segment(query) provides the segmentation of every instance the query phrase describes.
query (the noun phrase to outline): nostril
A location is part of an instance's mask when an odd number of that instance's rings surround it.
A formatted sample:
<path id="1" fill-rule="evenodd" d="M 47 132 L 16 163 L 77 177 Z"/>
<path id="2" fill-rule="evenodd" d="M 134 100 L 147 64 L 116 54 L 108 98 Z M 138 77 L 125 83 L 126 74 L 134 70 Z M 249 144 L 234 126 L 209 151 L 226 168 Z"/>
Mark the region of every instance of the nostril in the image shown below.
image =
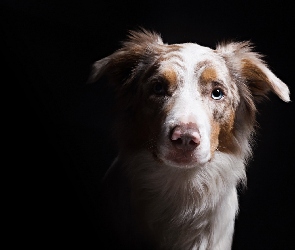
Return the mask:
<path id="1" fill-rule="evenodd" d="M 197 129 L 195 128 L 189 127 L 185 125 L 180 125 L 182 126 L 176 126 L 171 132 L 171 136 L 170 138 L 172 143 L 176 148 L 184 150 L 194 150 L 200 143 L 200 135 Z"/>
<path id="2" fill-rule="evenodd" d="M 174 140 L 174 143 L 180 145 L 184 142 L 183 141 L 181 138 L 177 138 L 179 139 Z"/>
<path id="3" fill-rule="evenodd" d="M 171 140 L 176 141 L 180 140 L 181 142 L 182 133 L 180 128 L 178 127 L 177 127 L 173 129 L 172 132 L 171 136 Z"/>
<path id="4" fill-rule="evenodd" d="M 192 145 L 194 145 L 199 144 L 194 141 L 195 140 L 190 140 L 189 144 Z"/>

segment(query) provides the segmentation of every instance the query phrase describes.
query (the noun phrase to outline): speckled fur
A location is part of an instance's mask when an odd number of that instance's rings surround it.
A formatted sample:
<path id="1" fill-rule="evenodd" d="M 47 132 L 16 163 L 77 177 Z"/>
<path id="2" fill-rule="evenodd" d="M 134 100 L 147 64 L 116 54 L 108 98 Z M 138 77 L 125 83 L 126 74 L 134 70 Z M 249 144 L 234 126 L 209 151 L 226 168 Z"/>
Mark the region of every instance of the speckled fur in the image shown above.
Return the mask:
<path id="1" fill-rule="evenodd" d="M 91 81 L 96 81 L 104 74 L 108 76 L 117 93 L 117 120 L 115 128 L 119 146 L 119 155 L 105 177 L 103 202 L 106 213 L 111 213 L 104 222 L 120 245 L 121 249 L 166 249 L 225 250 L 231 248 L 235 216 L 238 210 L 238 204 L 236 188 L 239 183 L 246 183 L 245 165 L 251 154 L 251 145 L 255 124 L 256 103 L 264 97 L 268 91 L 272 91 L 285 101 L 289 101 L 289 92 L 287 86 L 272 73 L 261 59 L 260 55 L 252 51 L 252 47 L 248 42 L 221 44 L 214 50 L 194 44 L 186 44 L 168 45 L 163 43 L 159 35 L 144 30 L 140 32 L 131 32 L 129 39 L 120 50 L 94 64 Z M 170 150 L 168 134 L 170 128 L 183 120 L 187 122 L 194 120 L 198 126 L 203 141 L 193 156 L 199 161 L 178 166 L 175 162 L 168 157 Z M 153 94 L 151 90 L 154 83 L 159 81 L 167 85 L 166 94 L 160 97 Z M 210 94 L 217 85 L 225 91 L 225 97 L 219 102 L 213 101 Z"/>

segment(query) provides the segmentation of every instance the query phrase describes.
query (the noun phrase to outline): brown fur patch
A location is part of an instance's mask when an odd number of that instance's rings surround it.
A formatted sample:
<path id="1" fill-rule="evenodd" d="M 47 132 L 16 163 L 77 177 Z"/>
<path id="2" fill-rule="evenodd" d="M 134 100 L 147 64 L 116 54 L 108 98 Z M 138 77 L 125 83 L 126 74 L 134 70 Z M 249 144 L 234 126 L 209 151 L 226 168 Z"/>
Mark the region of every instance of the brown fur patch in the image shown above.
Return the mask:
<path id="1" fill-rule="evenodd" d="M 210 145 L 210 149 L 211 155 L 213 155 L 218 146 L 219 142 L 220 125 L 219 123 L 213 120 L 211 123 L 211 130 Z"/>
<path id="2" fill-rule="evenodd" d="M 167 49 L 166 53 L 168 53 L 180 50 L 182 47 L 181 45 L 173 44 L 169 45 L 167 45 L 166 48 Z"/>
<path id="3" fill-rule="evenodd" d="M 238 147 L 235 145 L 235 141 L 234 137 L 233 132 L 235 117 L 235 113 L 232 111 L 226 123 L 221 125 L 220 128 L 219 141 L 218 150 L 227 153 L 235 153 Z"/>
<path id="4" fill-rule="evenodd" d="M 215 69 L 211 67 L 207 67 L 209 68 L 205 68 L 200 77 L 201 82 L 208 83 L 213 81 L 217 79 L 217 74 Z"/>
<path id="5" fill-rule="evenodd" d="M 167 69 L 166 71 L 165 69 L 163 76 L 164 74 L 165 79 L 168 81 L 169 85 L 176 85 L 177 83 L 177 74 L 175 70 L 171 69 Z"/>
<path id="6" fill-rule="evenodd" d="M 215 150 L 218 150 L 222 152 L 229 153 L 236 153 L 238 147 L 237 147 L 234 136 L 233 132 L 234 126 L 235 117 L 235 113 L 232 111 L 226 123 L 220 124 L 218 121 L 214 120 L 211 123 L 211 136 L 210 140 L 211 146 L 210 151 L 211 149 L 211 155 L 213 154 Z"/>
<path id="7" fill-rule="evenodd" d="M 258 100 L 265 96 L 265 95 L 270 89 L 271 84 L 268 79 L 267 77 L 260 68 L 259 68 L 249 60 L 243 58 L 242 63 L 242 74 L 246 79 L 250 90 L 253 96 Z"/>

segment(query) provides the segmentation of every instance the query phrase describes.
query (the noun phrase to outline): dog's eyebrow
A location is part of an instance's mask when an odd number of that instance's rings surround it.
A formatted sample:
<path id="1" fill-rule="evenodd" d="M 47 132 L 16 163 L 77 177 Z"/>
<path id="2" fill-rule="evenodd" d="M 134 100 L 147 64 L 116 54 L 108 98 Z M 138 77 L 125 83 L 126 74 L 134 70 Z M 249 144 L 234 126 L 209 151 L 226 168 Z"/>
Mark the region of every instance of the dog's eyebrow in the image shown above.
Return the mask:
<path id="1" fill-rule="evenodd" d="M 220 86 L 226 87 L 226 85 L 223 80 L 218 77 L 218 75 L 217 71 L 213 65 L 208 61 L 200 63 L 199 64 L 199 71 L 201 71 L 201 73 L 199 77 L 200 82 L 205 85 L 210 84 L 215 87 L 219 85 Z M 198 72 L 195 72 L 196 76 Z M 202 69 L 203 67 L 203 71 Z"/>
<path id="2" fill-rule="evenodd" d="M 212 81 L 211 84 L 215 87 L 220 86 L 220 85 L 224 87 L 226 87 L 226 85 L 222 80 L 217 78 L 217 79 Z"/>
<path id="3" fill-rule="evenodd" d="M 208 60 L 203 60 L 205 61 L 198 62 L 196 65 L 194 69 L 194 73 L 196 74 L 200 69 L 206 66 L 210 66 L 212 63 Z"/>
<path id="4" fill-rule="evenodd" d="M 174 86 L 177 82 L 177 74 L 173 68 L 170 68 L 166 69 L 163 73 L 163 75 L 170 84 L 174 84 Z"/>
<path id="5" fill-rule="evenodd" d="M 201 83 L 207 85 L 205 84 L 210 84 L 210 83 L 214 85 L 221 85 L 225 86 L 224 82 L 220 78 L 218 75 L 216 68 L 210 65 L 203 65 L 203 68 L 205 69 L 202 70 L 200 76 L 199 74 L 199 79 Z M 196 75 L 196 72 L 195 73 Z"/>

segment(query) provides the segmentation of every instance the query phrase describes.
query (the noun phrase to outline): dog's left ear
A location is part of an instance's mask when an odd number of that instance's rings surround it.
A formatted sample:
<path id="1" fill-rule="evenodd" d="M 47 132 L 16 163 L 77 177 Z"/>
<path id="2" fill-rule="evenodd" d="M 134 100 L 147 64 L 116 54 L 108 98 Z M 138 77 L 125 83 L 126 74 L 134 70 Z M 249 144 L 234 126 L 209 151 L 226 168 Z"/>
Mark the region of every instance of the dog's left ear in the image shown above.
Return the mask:
<path id="1" fill-rule="evenodd" d="M 139 31 L 130 31 L 129 33 L 128 40 L 123 42 L 122 48 L 118 50 L 109 56 L 95 62 L 92 68 L 91 74 L 88 80 L 88 84 L 94 82 L 104 75 L 108 77 L 111 83 L 116 86 L 121 86 L 130 81 L 135 77 L 136 73 L 139 74 L 140 71 L 146 69 L 147 64 L 150 63 L 150 60 L 154 59 L 159 51 L 163 42 L 161 38 L 158 34 L 142 29 Z"/>
<path id="2" fill-rule="evenodd" d="M 282 100 L 286 102 L 290 101 L 289 90 L 286 84 L 285 84 L 272 73 L 265 63 L 261 58 L 261 55 L 252 51 L 251 43 L 246 42 L 237 43 L 233 42 L 228 44 L 221 44 L 217 46 L 216 52 L 220 54 L 225 60 L 232 74 L 238 81 L 242 80 L 248 87 L 252 94 L 254 100 L 258 102 L 266 96 L 267 92 L 271 91 L 278 95 Z"/>

